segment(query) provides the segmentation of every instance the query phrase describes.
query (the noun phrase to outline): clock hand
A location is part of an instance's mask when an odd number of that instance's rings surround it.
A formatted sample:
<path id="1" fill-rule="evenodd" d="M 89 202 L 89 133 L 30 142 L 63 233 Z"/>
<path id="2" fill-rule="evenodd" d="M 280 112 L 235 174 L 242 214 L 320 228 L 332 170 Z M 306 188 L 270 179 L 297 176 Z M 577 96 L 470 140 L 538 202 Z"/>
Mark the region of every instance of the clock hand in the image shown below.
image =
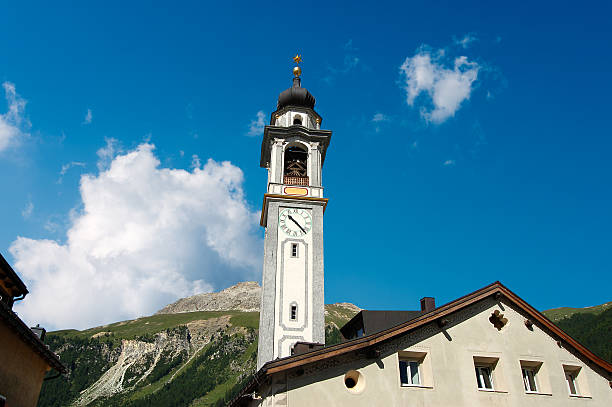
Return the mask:
<path id="1" fill-rule="evenodd" d="M 305 229 L 303 228 L 302 227 L 291 215 L 288 215 L 289 219 L 295 223 L 302 231 L 305 235 L 307 233 Z"/>

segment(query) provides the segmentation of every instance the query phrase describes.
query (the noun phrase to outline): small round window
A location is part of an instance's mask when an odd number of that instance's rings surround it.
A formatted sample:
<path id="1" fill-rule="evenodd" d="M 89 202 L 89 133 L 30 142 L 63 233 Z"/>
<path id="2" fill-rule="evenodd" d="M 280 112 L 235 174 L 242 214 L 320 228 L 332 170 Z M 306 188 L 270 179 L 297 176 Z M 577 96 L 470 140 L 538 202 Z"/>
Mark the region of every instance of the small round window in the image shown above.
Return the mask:
<path id="1" fill-rule="evenodd" d="M 360 393 L 364 390 L 365 386 L 365 377 L 359 372 L 355 370 L 349 370 L 344 376 L 344 385 L 347 390 L 352 393 Z"/>

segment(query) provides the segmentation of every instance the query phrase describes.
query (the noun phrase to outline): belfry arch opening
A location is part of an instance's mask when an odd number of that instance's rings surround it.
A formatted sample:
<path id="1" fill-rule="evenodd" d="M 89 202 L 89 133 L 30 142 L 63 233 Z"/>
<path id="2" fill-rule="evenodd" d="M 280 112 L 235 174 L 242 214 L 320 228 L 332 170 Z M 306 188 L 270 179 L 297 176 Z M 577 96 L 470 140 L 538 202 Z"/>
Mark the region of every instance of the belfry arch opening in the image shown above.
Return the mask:
<path id="1" fill-rule="evenodd" d="M 308 185 L 309 181 L 307 171 L 307 166 L 308 154 L 305 148 L 293 145 L 286 148 L 284 156 L 284 184 L 293 185 Z"/>
<path id="2" fill-rule="evenodd" d="M 302 125 L 302 119 L 300 115 L 296 115 L 295 117 L 294 115 L 293 124 L 296 125 Z"/>

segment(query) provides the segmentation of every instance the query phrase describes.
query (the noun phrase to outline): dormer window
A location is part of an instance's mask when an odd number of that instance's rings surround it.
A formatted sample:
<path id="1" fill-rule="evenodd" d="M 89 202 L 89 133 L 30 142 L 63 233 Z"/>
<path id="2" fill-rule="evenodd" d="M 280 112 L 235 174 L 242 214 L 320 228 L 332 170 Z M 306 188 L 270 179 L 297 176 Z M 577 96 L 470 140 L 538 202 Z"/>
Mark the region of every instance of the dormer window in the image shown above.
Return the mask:
<path id="1" fill-rule="evenodd" d="M 295 115 L 293 120 L 293 124 L 296 125 L 302 125 L 302 119 L 300 115 Z"/>
<path id="2" fill-rule="evenodd" d="M 284 184 L 295 185 L 308 185 L 307 164 L 308 154 L 306 150 L 301 147 L 296 146 L 292 146 L 285 149 L 284 160 Z"/>

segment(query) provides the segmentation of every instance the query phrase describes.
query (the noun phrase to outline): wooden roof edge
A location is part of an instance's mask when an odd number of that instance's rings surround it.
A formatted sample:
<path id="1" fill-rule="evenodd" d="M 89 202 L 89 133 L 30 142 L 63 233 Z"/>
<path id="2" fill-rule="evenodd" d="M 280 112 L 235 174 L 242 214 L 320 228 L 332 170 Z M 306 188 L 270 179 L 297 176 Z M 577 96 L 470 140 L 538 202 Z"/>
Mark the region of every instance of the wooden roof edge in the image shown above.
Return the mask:
<path id="1" fill-rule="evenodd" d="M 380 332 L 353 340 L 296 356 L 291 356 L 281 359 L 266 362 L 267 374 L 271 374 L 292 368 L 297 367 L 368 347 L 385 341 L 436 320 L 499 292 L 513 302 L 528 314 L 547 328 L 592 362 L 612 374 L 612 365 L 593 353 L 558 327 L 547 318 L 500 282 L 496 281 L 482 288 L 441 306 L 414 319 Z"/>
<path id="2" fill-rule="evenodd" d="M 18 275 L 11 266 L 5 258 L 4 258 L 0 252 L 0 267 L 4 272 L 19 289 L 22 295 L 26 296 L 25 295 L 29 293 L 25 284 L 19 277 Z"/>
<path id="3" fill-rule="evenodd" d="M 601 358 L 592 352 L 587 348 L 560 328 L 543 314 L 534 308 L 521 298 L 502 284 L 499 283 L 501 292 L 523 310 L 548 329 L 558 336 L 586 358 L 606 371 L 610 374 L 612 374 L 612 364 Z"/>

